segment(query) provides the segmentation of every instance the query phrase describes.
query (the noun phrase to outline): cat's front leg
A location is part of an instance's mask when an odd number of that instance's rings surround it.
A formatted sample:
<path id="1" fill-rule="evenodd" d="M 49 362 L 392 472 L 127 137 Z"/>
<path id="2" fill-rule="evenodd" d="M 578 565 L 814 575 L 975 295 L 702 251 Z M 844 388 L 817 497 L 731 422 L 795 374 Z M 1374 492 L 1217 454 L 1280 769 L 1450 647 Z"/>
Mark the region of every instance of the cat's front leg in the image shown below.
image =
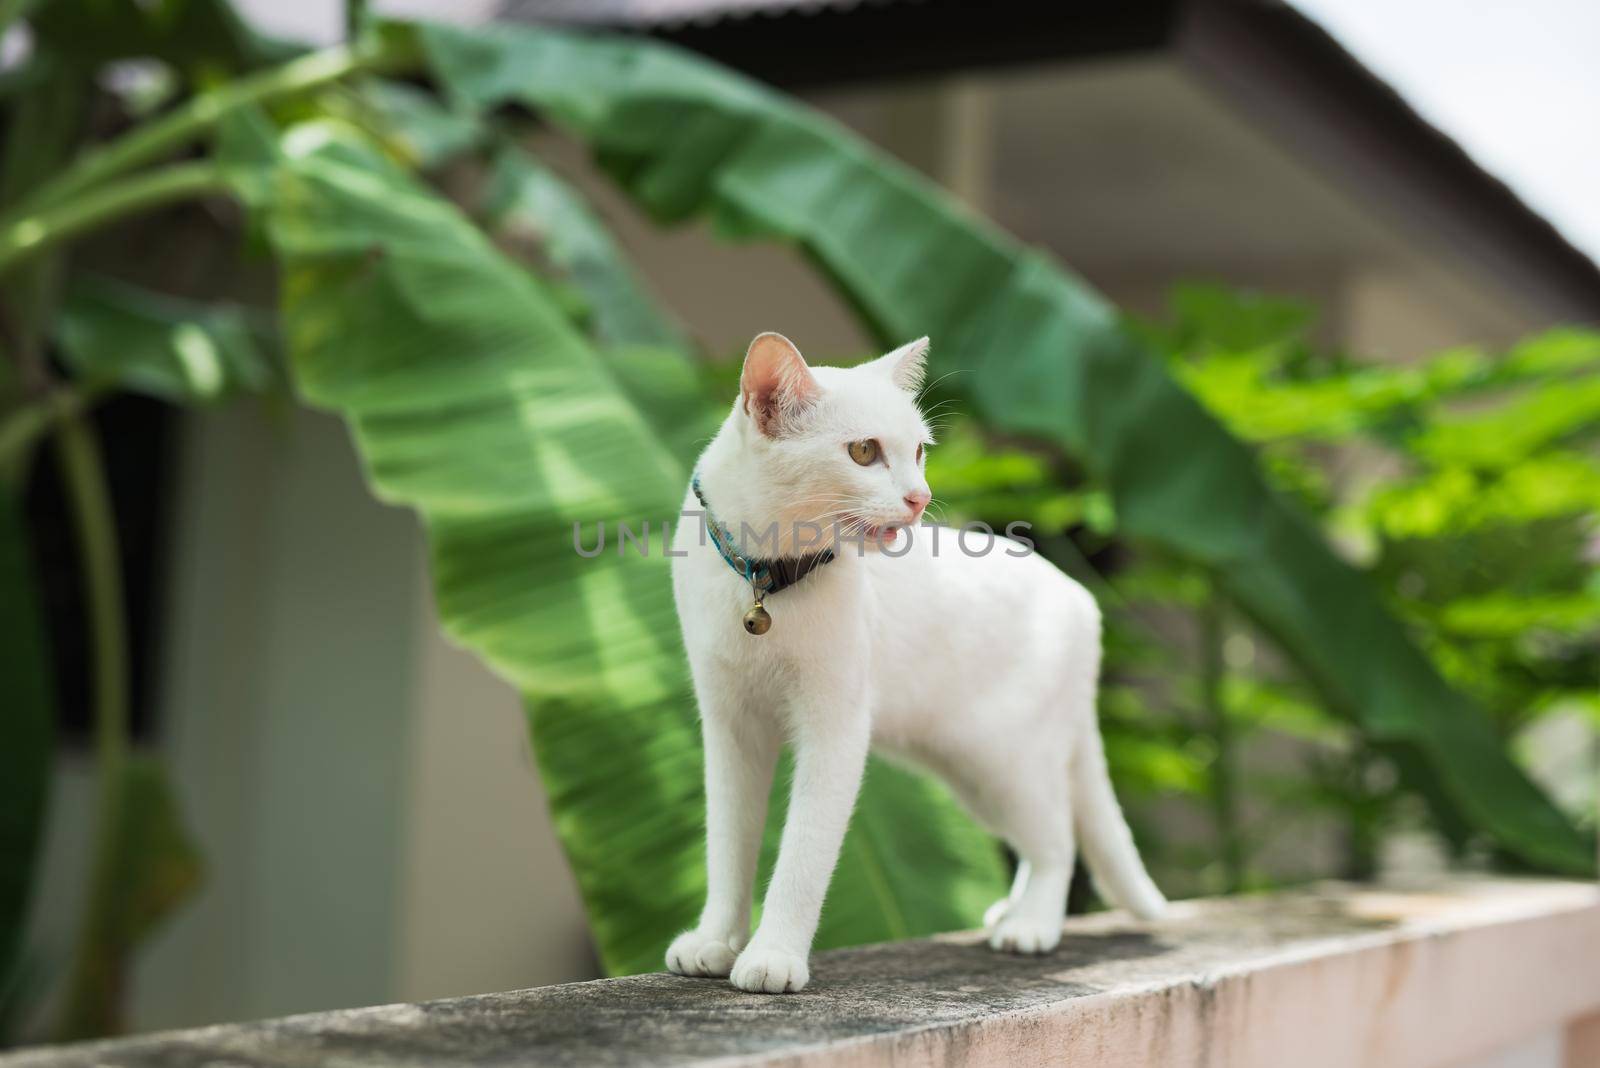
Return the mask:
<path id="1" fill-rule="evenodd" d="M 697 926 L 676 937 L 665 958 L 669 971 L 690 976 L 727 976 L 749 937 L 751 897 L 770 788 L 780 739 L 775 724 L 763 715 L 745 713 L 739 704 L 712 694 L 702 697 L 705 764 L 707 847 L 707 898 Z"/>
<path id="2" fill-rule="evenodd" d="M 776 866 L 767 892 L 761 922 L 753 939 L 738 957 L 730 976 L 734 985 L 746 991 L 776 993 L 799 991 L 809 982 L 808 957 L 825 896 L 859 788 L 869 744 L 870 726 L 864 701 L 858 698 L 821 716 L 797 716 L 794 732 L 795 768 L 791 797 Z"/>

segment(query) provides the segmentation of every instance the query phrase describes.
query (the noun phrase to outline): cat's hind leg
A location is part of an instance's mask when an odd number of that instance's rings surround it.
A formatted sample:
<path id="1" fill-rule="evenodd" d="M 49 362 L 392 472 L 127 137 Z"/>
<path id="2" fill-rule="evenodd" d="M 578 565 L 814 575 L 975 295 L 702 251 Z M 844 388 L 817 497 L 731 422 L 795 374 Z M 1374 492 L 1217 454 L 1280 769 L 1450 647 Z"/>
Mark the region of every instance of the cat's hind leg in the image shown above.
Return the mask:
<path id="1" fill-rule="evenodd" d="M 1027 883 L 1021 895 L 1007 906 L 1003 914 L 990 928 L 989 945 L 998 951 L 1025 954 L 1044 954 L 1055 949 L 1061 938 L 1068 887 L 1072 877 L 1073 863 L 1069 854 L 1052 854 L 1048 860 L 1028 862 Z"/>
<path id="2" fill-rule="evenodd" d="M 1028 882 L 1029 872 L 1028 861 L 1020 859 L 1010 891 L 1007 896 L 996 901 L 985 911 L 983 924 L 986 929 L 992 929 L 1005 915 L 1010 906 L 1020 898 Z"/>
<path id="3" fill-rule="evenodd" d="M 996 950 L 1026 954 L 1048 953 L 1059 944 L 1074 863 L 1075 847 L 1069 797 L 1063 777 L 1044 768 L 1034 773 L 1016 776 L 1004 800 L 1002 830 L 1021 858 L 1016 881 L 1003 909 L 988 922 L 989 944 Z"/>

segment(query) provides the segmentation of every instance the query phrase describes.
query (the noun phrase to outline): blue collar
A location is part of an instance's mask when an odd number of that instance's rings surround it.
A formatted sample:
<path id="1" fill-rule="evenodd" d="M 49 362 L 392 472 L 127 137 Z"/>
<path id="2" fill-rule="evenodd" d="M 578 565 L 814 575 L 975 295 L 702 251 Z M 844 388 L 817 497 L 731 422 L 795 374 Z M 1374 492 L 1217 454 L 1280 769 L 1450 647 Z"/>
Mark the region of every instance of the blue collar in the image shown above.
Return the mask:
<path id="1" fill-rule="evenodd" d="M 691 484 L 692 490 L 705 512 L 706 528 L 713 543 L 724 562 L 760 596 L 778 592 L 797 583 L 813 571 L 833 561 L 835 553 L 830 549 L 813 554 L 790 558 L 752 559 L 741 556 L 735 549 L 732 534 L 714 517 L 712 510 L 701 489 L 699 476 L 696 471 Z"/>

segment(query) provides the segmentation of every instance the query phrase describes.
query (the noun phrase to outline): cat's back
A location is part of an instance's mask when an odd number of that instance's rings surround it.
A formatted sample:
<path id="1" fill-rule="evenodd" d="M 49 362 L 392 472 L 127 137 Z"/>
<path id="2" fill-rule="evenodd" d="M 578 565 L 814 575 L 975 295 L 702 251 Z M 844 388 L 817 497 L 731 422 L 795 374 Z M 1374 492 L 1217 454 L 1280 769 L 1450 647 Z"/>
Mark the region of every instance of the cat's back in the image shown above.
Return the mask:
<path id="1" fill-rule="evenodd" d="M 980 530 L 929 525 L 916 527 L 908 543 L 895 551 L 879 553 L 867 560 L 875 624 L 893 631 L 909 626 L 924 633 L 934 628 L 986 645 L 996 640 L 1021 653 L 1032 647 L 1041 632 L 1058 644 L 1063 637 L 1099 640 L 1100 613 L 1092 594 L 1038 553 L 1031 543 Z"/>
<path id="2" fill-rule="evenodd" d="M 1076 680 L 1095 677 L 1100 657 L 1100 612 L 1090 593 L 1025 543 L 976 531 L 923 527 L 899 557 L 886 553 L 869 562 L 876 712 L 874 732 L 881 745 L 937 767 L 949 754 L 981 743 L 984 732 L 1011 718 L 1049 717 Z"/>

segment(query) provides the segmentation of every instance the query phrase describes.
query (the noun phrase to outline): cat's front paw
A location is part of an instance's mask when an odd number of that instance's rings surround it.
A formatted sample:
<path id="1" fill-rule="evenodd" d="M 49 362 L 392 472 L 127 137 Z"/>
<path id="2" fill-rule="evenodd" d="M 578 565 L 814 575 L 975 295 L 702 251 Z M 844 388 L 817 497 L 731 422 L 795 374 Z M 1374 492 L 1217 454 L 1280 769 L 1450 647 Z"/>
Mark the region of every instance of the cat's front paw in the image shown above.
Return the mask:
<path id="1" fill-rule="evenodd" d="M 1038 920 L 1024 916 L 1006 915 L 995 924 L 991 931 L 989 945 L 997 951 L 1030 955 L 1047 954 L 1058 946 L 1062 932 L 1061 921 L 1050 922 Z"/>
<path id="2" fill-rule="evenodd" d="M 668 970 L 679 975 L 705 977 L 727 977 L 733 967 L 744 939 L 717 936 L 695 929 L 683 933 L 672 942 L 666 954 L 666 963 Z"/>
<path id="3" fill-rule="evenodd" d="M 755 941 L 740 954 L 732 969 L 731 981 L 736 987 L 749 992 L 782 993 L 796 992 L 804 988 L 809 979 L 808 965 L 804 956 L 761 945 Z"/>

